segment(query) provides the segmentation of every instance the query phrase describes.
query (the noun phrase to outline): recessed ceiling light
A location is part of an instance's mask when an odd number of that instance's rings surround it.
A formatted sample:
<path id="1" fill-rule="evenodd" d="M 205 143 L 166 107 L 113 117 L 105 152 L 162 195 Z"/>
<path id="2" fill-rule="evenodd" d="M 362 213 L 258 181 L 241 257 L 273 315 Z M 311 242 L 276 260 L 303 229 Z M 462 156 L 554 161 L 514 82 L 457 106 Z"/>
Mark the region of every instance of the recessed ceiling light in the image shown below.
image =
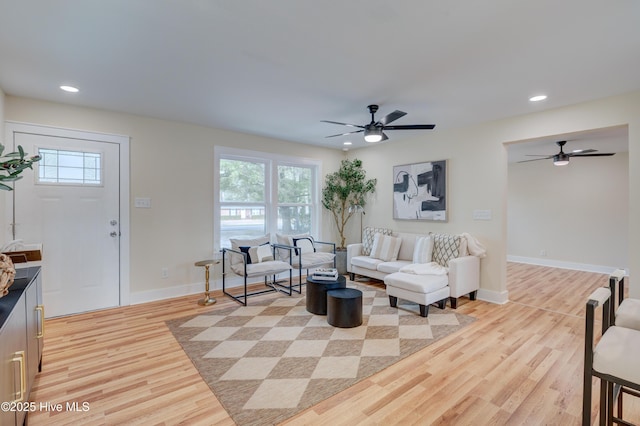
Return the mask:
<path id="1" fill-rule="evenodd" d="M 545 95 L 537 95 L 529 98 L 529 101 L 534 102 L 542 101 L 543 100 L 547 99 L 547 96 Z"/>
<path id="2" fill-rule="evenodd" d="M 346 141 L 342 143 L 344 144 L 342 145 L 352 145 L 352 142 L 348 141 Z"/>
<path id="3" fill-rule="evenodd" d="M 75 87 L 66 85 L 61 85 L 60 88 L 61 89 L 64 91 L 72 93 L 76 93 L 79 92 L 79 89 Z"/>

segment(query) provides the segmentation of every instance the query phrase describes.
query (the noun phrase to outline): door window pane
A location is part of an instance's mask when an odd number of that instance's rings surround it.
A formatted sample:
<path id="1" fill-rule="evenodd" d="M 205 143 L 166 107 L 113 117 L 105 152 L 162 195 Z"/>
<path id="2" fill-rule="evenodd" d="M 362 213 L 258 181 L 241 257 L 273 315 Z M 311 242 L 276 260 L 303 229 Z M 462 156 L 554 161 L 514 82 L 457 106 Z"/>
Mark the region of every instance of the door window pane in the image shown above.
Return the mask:
<path id="1" fill-rule="evenodd" d="M 37 151 L 41 157 L 40 161 L 37 165 L 38 170 L 37 179 L 37 183 L 60 184 L 102 185 L 101 153 L 94 153 L 41 148 Z"/>

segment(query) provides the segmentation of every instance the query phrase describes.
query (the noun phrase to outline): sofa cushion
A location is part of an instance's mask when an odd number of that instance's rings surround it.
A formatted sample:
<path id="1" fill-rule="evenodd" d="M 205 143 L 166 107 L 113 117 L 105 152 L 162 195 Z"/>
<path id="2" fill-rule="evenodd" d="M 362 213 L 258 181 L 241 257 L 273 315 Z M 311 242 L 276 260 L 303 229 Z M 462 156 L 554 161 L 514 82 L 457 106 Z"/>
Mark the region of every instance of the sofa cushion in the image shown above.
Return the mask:
<path id="1" fill-rule="evenodd" d="M 433 239 L 429 236 L 425 237 L 420 237 L 416 238 L 413 255 L 412 263 L 416 264 L 420 264 L 427 263 L 431 262 L 432 257 L 433 245 Z"/>
<path id="2" fill-rule="evenodd" d="M 400 272 L 396 272 L 388 275 L 384 279 L 384 283 L 388 286 L 392 286 L 414 292 L 419 293 L 430 293 L 445 287 L 448 285 L 448 275 L 419 275 Z"/>
<path id="3" fill-rule="evenodd" d="M 377 270 L 384 273 L 392 273 L 400 271 L 400 269 L 410 264 L 410 261 L 402 260 L 395 260 L 397 261 L 383 262 L 377 265 Z"/>
<path id="4" fill-rule="evenodd" d="M 380 259 L 387 262 L 397 260 L 398 254 L 402 240 L 399 238 L 378 233 L 374 237 L 374 242 L 370 256 L 377 259 Z"/>
<path id="5" fill-rule="evenodd" d="M 362 242 L 363 246 L 362 250 L 362 254 L 366 256 L 370 255 L 372 247 L 373 247 L 374 239 L 375 234 L 379 233 L 385 235 L 392 235 L 392 229 L 370 227 L 366 227 L 363 231 Z"/>
<path id="6" fill-rule="evenodd" d="M 373 258 L 369 256 L 356 256 L 351 259 L 351 264 L 359 267 L 376 271 L 379 264 L 384 262 L 382 260 Z"/>
<path id="7" fill-rule="evenodd" d="M 461 238 L 459 235 L 437 234 L 432 234 L 431 236 L 434 241 L 432 260 L 442 266 L 449 267 L 449 260 L 459 257 L 460 251 Z"/>

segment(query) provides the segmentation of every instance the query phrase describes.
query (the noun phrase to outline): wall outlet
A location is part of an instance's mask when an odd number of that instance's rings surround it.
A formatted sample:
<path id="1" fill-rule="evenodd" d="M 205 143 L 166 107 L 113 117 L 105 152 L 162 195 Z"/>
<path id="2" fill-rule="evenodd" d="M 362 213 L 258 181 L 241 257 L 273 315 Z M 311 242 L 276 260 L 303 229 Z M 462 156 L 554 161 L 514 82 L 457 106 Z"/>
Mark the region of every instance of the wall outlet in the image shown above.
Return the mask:
<path id="1" fill-rule="evenodd" d="M 547 254 L 546 250 L 542 249 L 541 251 L 540 249 L 539 255 L 545 257 L 543 256 L 547 256 Z"/>
<path id="2" fill-rule="evenodd" d="M 149 198 L 136 197 L 134 200 L 134 206 L 137 208 L 151 208 L 151 199 Z"/>
<path id="3" fill-rule="evenodd" d="M 168 268 L 165 267 L 161 269 L 161 278 L 165 279 L 169 277 L 169 273 Z"/>

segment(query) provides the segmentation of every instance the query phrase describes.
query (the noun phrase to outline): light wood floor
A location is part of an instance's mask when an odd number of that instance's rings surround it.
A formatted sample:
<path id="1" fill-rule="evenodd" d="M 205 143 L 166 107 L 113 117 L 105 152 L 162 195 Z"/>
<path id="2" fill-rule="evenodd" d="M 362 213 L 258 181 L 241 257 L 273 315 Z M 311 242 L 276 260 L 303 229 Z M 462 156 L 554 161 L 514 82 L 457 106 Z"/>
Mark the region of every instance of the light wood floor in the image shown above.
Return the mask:
<path id="1" fill-rule="evenodd" d="M 457 311 L 478 318 L 473 324 L 288 420 L 287 425 L 348 425 L 365 424 L 388 425 L 574 425 L 581 424 L 584 308 L 587 297 L 594 289 L 607 283 L 606 275 L 533 266 L 513 263 L 508 266 L 508 288 L 511 301 L 503 306 L 462 298 Z M 195 305 L 199 295 L 55 319 L 47 320 L 43 370 L 36 380 L 31 399 L 37 404 L 46 403 L 89 402 L 89 410 L 80 412 L 38 410 L 29 415 L 30 425 L 110 425 L 141 424 L 233 425 L 232 421 L 198 373 L 164 324 L 166 320 L 193 315 L 236 303 L 217 294 L 218 303 L 211 308 Z M 625 418 L 640 424 L 640 408 L 632 397 L 626 397 Z M 593 420 L 597 415 L 597 385 L 594 389 Z"/>

